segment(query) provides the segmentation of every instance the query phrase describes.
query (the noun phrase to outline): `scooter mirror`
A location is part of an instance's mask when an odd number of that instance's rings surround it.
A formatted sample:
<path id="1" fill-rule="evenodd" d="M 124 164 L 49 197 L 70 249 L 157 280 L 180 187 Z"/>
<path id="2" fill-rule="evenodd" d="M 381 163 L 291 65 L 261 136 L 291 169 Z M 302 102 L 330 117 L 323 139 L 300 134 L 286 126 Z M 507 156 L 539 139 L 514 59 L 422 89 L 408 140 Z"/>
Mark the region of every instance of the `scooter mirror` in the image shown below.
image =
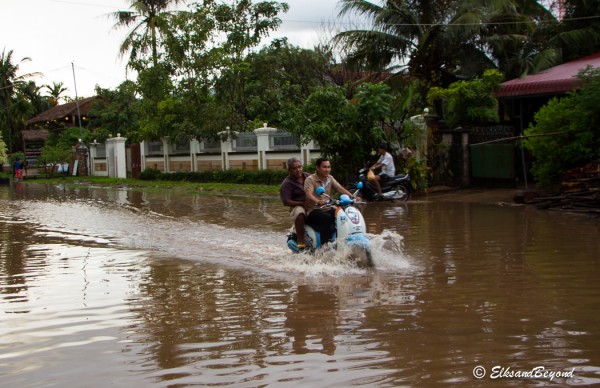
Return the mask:
<path id="1" fill-rule="evenodd" d="M 357 185 L 357 189 L 362 189 L 363 187 L 363 182 L 358 182 Z"/>
<path id="2" fill-rule="evenodd" d="M 320 196 L 321 195 L 324 193 L 325 193 L 325 189 L 322 187 L 317 187 L 315 190 L 316 195 Z"/>
<path id="3" fill-rule="evenodd" d="M 352 199 L 346 194 L 342 194 L 340 197 L 340 202 L 343 204 L 350 204 L 352 203 Z"/>

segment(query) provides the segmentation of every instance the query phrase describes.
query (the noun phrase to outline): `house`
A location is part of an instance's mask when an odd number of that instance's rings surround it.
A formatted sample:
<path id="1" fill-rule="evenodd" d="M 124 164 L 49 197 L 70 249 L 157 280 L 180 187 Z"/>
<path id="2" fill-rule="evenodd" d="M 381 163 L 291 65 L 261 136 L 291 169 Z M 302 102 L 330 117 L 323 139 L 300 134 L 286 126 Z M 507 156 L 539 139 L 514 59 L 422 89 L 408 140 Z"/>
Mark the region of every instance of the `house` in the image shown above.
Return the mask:
<path id="1" fill-rule="evenodd" d="M 38 158 L 41 152 L 40 149 L 44 146 L 49 134 L 53 131 L 59 131 L 65 128 L 79 126 L 86 127 L 88 122 L 88 115 L 92 107 L 92 103 L 97 97 L 84 98 L 64 104 L 55 106 L 37 115 L 26 122 L 26 129 L 22 130 L 23 148 L 26 160 L 28 166 L 35 166 Z M 77 119 L 81 115 L 81 123 Z"/>
<path id="2" fill-rule="evenodd" d="M 581 86 L 581 81 L 577 76 L 579 72 L 587 67 L 600 68 L 600 52 L 547 69 L 536 74 L 531 74 L 524 77 L 511 80 L 502 83 L 500 88 L 495 95 L 501 103 L 501 115 L 507 113 L 511 120 L 513 125 L 520 134 L 533 120 L 535 113 L 553 97 L 565 95 L 569 91 L 576 89 Z"/>

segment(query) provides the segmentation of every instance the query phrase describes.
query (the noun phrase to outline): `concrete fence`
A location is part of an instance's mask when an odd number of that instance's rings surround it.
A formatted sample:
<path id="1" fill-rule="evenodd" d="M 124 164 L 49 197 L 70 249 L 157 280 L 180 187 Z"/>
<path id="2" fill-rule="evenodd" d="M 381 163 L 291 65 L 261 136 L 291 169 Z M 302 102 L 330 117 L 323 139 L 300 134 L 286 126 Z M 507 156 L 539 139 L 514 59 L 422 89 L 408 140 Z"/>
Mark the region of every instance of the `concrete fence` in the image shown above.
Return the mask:
<path id="1" fill-rule="evenodd" d="M 125 146 L 126 138 L 119 136 L 108 139 L 105 144 L 93 142 L 90 146 L 90 175 L 101 176 L 124 178 L 131 174 L 134 166 L 139 164 L 141 172 L 148 167 L 165 173 L 187 171 L 195 172 L 200 171 L 235 169 L 248 170 L 286 169 L 286 161 L 292 157 L 298 157 L 306 166 L 321 156 L 318 145 L 313 142 L 305 145 L 299 145 L 299 140 L 297 136 L 269 127 L 266 125 L 251 132 L 237 133 L 223 132 L 219 134 L 221 141 L 204 141 L 195 139 L 183 141 L 172 141 L 168 138 L 163 138 L 157 142 L 140 142 L 139 162 L 131 149 Z"/>

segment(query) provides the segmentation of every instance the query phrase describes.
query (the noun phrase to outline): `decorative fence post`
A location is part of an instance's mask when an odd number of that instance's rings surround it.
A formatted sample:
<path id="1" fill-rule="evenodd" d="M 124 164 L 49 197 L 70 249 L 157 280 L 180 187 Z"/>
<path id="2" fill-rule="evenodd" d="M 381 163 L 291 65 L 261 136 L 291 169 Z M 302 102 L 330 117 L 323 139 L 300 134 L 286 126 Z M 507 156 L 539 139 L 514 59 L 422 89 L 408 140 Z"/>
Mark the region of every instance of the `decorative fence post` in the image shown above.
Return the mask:
<path id="1" fill-rule="evenodd" d="M 258 170 L 266 170 L 267 166 L 266 151 L 269 151 L 271 147 L 270 142 L 270 134 L 278 131 L 276 128 L 268 127 L 267 123 L 263 123 L 263 128 L 258 128 L 254 130 L 257 138 Z"/>
<path id="2" fill-rule="evenodd" d="M 109 177 L 123 178 L 127 178 L 126 159 L 126 153 L 125 146 L 126 138 L 120 136 L 119 132 L 116 137 L 107 139 L 106 147 L 107 151 L 107 158 Z"/>
<path id="3" fill-rule="evenodd" d="M 220 132 L 218 134 L 221 138 L 221 146 L 222 166 L 222 170 L 227 170 L 230 168 L 229 153 L 233 151 L 232 139 L 231 136 L 230 127 L 226 127 L 226 131 Z"/>
<path id="4" fill-rule="evenodd" d="M 200 148 L 200 142 L 195 138 L 194 138 L 190 140 L 190 162 L 191 166 L 190 171 L 193 172 L 197 172 L 198 170 L 198 166 L 197 153 L 199 152 Z"/>
<path id="5" fill-rule="evenodd" d="M 311 162 L 311 150 L 313 150 L 316 148 L 314 140 L 312 140 L 307 144 L 301 144 L 301 156 L 300 158 L 304 166 L 308 166 Z"/>
<path id="6" fill-rule="evenodd" d="M 94 139 L 93 143 L 90 143 L 89 148 L 89 160 L 90 170 L 89 175 L 91 176 L 95 176 L 96 171 L 95 170 L 95 165 L 94 161 L 97 156 L 97 147 L 98 143 Z"/>
<path id="7" fill-rule="evenodd" d="M 161 137 L 161 140 L 163 144 L 163 153 L 164 167 L 164 171 L 165 173 L 170 172 L 169 143 L 169 138 L 168 136 L 166 137 Z"/>

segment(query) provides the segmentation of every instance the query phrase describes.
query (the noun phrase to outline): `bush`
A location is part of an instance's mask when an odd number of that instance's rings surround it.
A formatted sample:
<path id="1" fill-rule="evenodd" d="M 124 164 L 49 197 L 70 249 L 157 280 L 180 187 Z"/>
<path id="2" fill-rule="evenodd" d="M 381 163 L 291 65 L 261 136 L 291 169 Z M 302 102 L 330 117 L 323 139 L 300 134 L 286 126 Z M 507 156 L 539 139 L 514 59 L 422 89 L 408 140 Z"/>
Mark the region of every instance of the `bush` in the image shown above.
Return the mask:
<path id="1" fill-rule="evenodd" d="M 149 181 L 154 180 L 159 180 L 162 174 L 160 170 L 149 168 L 147 168 L 143 171 L 142 171 L 139 177 L 140 180 L 145 180 Z"/>
<path id="2" fill-rule="evenodd" d="M 215 170 L 199 172 L 184 172 L 162 173 L 159 170 L 148 168 L 140 174 L 140 180 L 180 181 L 202 183 L 214 182 L 221 183 L 253 184 L 274 185 L 279 185 L 289 173 L 285 170 L 263 170 L 257 171 L 237 170 L 215 171 Z"/>
<path id="3" fill-rule="evenodd" d="M 493 94 L 500 86 L 502 75 L 498 70 L 486 70 L 481 78 L 476 78 L 469 81 L 458 81 L 453 83 L 446 89 L 435 87 L 430 90 L 428 94 L 429 101 L 433 103 L 438 100 L 441 100 L 443 104 L 443 115 L 450 127 L 493 124 L 499 121 L 497 101 Z"/>
<path id="4" fill-rule="evenodd" d="M 535 121 L 524 132 L 527 137 L 525 144 L 526 148 L 530 150 L 534 158 L 532 173 L 540 186 L 550 188 L 558 184 L 564 172 L 569 169 L 585 164 L 600 157 L 600 70 L 591 70 L 587 69 L 578 75 L 584 82 L 582 89 L 568 93 L 566 97 L 552 99 L 535 114 Z"/>

